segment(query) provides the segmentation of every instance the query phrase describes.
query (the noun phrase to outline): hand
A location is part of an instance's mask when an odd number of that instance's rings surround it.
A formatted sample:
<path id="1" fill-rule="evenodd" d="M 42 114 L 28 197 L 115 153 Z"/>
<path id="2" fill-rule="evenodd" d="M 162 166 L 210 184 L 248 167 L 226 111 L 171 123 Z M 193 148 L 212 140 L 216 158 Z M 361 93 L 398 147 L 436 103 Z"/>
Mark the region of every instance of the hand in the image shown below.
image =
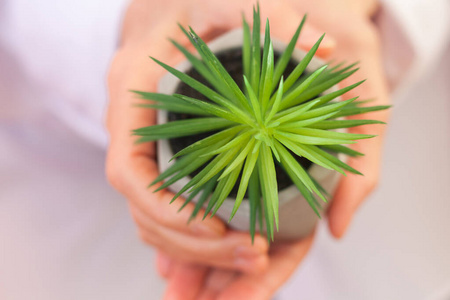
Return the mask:
<path id="1" fill-rule="evenodd" d="M 377 30 L 370 18 L 377 9 L 377 0 L 364 1 L 352 0 L 339 1 L 325 0 L 317 1 L 291 1 L 299 12 L 308 12 L 310 23 L 333 37 L 336 42 L 336 48 L 329 58 L 338 62 L 344 61 L 348 63 L 359 62 L 360 70 L 343 82 L 342 86 L 346 86 L 361 80 L 368 79 L 363 84 L 344 95 L 344 100 L 359 96 L 361 100 L 374 99 L 369 105 L 389 105 L 390 101 L 383 68 L 380 47 L 380 41 Z M 343 237 L 357 209 L 377 185 L 380 174 L 381 158 L 385 129 L 385 125 L 367 125 L 351 128 L 348 132 L 360 134 L 374 134 L 378 137 L 359 141 L 351 146 L 356 150 L 365 154 L 365 156 L 356 158 L 349 158 L 347 163 L 365 175 L 365 176 L 350 174 L 342 178 L 334 195 L 331 207 L 328 212 L 328 222 L 331 233 L 337 238 Z M 357 116 L 355 118 L 374 119 L 387 122 L 390 112 L 385 110 Z"/>
<path id="2" fill-rule="evenodd" d="M 270 296 L 279 288 L 290 275 L 306 253 L 312 241 L 312 237 L 301 242 L 275 246 L 270 253 L 270 266 L 267 251 L 267 244 L 264 238 L 257 236 L 253 248 L 249 244 L 251 239 L 248 234 L 234 232 L 226 229 L 223 223 L 215 218 L 204 223 L 195 222 L 186 227 L 186 221 L 193 208 L 191 204 L 179 214 L 175 213 L 184 201 L 180 199 L 171 205 L 167 204 L 173 195 L 167 191 L 154 194 L 143 188 L 157 176 L 153 144 L 135 146 L 129 134 L 131 129 L 154 124 L 154 112 L 132 108 L 133 98 L 126 90 L 131 89 L 155 91 L 157 82 L 162 74 L 161 69 L 152 68 L 147 57 L 150 54 L 172 65 L 176 64 L 181 58 L 167 42 L 165 37 L 169 36 L 178 40 L 183 40 L 176 25 L 176 21 L 185 20 L 186 16 L 174 10 L 173 20 L 169 15 L 166 20 L 155 21 L 152 17 L 136 17 L 146 11 L 145 5 L 141 6 L 143 2 L 134 2 L 127 16 L 124 26 L 124 37 L 120 48 L 112 64 L 109 80 L 111 102 L 108 112 L 108 126 L 111 136 L 111 144 L 108 154 L 107 166 L 109 178 L 113 185 L 129 199 L 130 209 L 139 228 L 140 236 L 144 241 L 160 250 L 159 268 L 162 274 L 168 273 L 169 265 L 174 265 L 175 272 L 169 283 L 168 294 L 182 292 L 181 299 L 187 299 L 185 295 L 200 292 L 205 295 L 223 293 L 227 297 L 246 293 L 249 298 Z M 206 40 L 241 23 L 240 14 L 234 13 L 239 9 L 230 9 L 229 13 L 221 11 L 220 16 L 212 16 L 197 11 L 200 15 L 211 16 L 195 27 Z M 301 20 L 301 16 L 292 12 L 291 7 L 275 5 L 269 10 L 274 16 L 270 18 L 274 24 L 292 18 L 290 31 L 285 27 L 277 26 L 274 32 L 278 38 L 287 42 Z M 309 49 L 322 34 L 318 31 L 306 25 L 303 31 L 301 48 Z M 332 40 L 325 38 L 318 54 L 324 56 L 329 54 L 334 44 Z M 202 278 L 207 278 L 208 283 L 217 283 L 215 278 L 225 276 L 229 279 L 220 285 L 203 284 Z M 184 281 L 185 285 L 178 285 L 181 277 Z M 248 285 L 254 286 L 249 290 Z M 258 282 L 265 282 L 261 286 Z"/>
<path id="3" fill-rule="evenodd" d="M 189 264 L 179 263 L 160 254 L 158 258 L 158 267 L 159 273 L 165 278 L 169 280 L 164 299 L 177 300 L 245 300 L 249 299 L 262 300 L 269 300 L 291 275 L 307 253 L 312 243 L 314 233 L 308 237 L 298 242 L 278 244 L 273 244 L 270 249 L 270 261 L 267 270 L 252 274 L 244 274 L 237 272 L 224 270 L 219 268 L 211 268 Z"/>
<path id="4" fill-rule="evenodd" d="M 184 201 L 180 199 L 169 205 L 173 194 L 166 190 L 155 193 L 146 187 L 158 174 L 155 158 L 155 148 L 153 143 L 135 145 L 131 133 L 132 129 L 155 124 L 155 111 L 133 107 L 139 101 L 128 91 L 132 89 L 150 91 L 156 91 L 157 83 L 164 72 L 149 59 L 150 54 L 172 65 L 177 64 L 182 58 L 175 49 L 167 40 L 169 36 L 178 40 L 183 40 L 176 22 L 186 18 L 183 8 L 173 3 L 172 10 L 167 10 L 165 6 L 169 1 L 149 6 L 147 1 L 136 1 L 130 7 L 125 20 L 121 44 L 113 60 L 108 78 L 110 101 L 107 117 L 107 125 L 110 135 L 110 144 L 107 157 L 107 174 L 111 184 L 127 198 L 132 215 L 138 226 L 139 235 L 143 241 L 182 261 L 246 272 L 253 272 L 264 269 L 267 265 L 267 243 L 263 237 L 257 237 L 252 247 L 249 234 L 229 231 L 223 222 L 217 218 L 207 219 L 202 222 L 196 219 L 187 226 L 187 221 L 193 209 L 193 205 L 188 205 L 180 213 L 176 213 Z"/>
<path id="5" fill-rule="evenodd" d="M 151 144 L 135 146 L 129 134 L 132 129 L 154 124 L 154 112 L 131 107 L 134 100 L 127 90 L 132 89 L 155 91 L 156 84 L 162 74 L 161 69 L 154 68 L 147 58 L 149 54 L 173 65 L 182 59 L 166 41 L 167 36 L 182 40 L 175 22 L 193 25 L 199 34 L 207 40 L 222 32 L 239 26 L 241 21 L 235 12 L 242 9 L 241 2 L 230 4 L 220 10 L 208 10 L 209 6 L 219 5 L 212 1 L 195 6 L 196 20 L 189 20 L 193 13 L 191 3 L 187 3 L 185 7 L 176 1 L 166 1 L 164 5 L 142 1 L 135 1 L 130 7 L 125 20 L 121 46 L 112 64 L 109 79 L 111 103 L 108 112 L 108 126 L 111 136 L 111 145 L 108 152 L 107 169 L 108 176 L 113 185 L 129 199 L 130 208 L 138 225 L 140 234 L 143 240 L 159 249 L 169 257 L 180 259 L 184 262 L 195 263 L 194 269 L 205 265 L 250 272 L 266 269 L 268 263 L 267 245 L 261 237 L 256 238 L 254 247 L 248 247 L 253 254 L 246 264 L 240 263 L 238 245 L 249 246 L 249 239 L 248 235 L 227 230 L 222 222 L 214 218 L 206 222 L 193 222 L 190 226 L 186 226 L 186 221 L 193 207 L 189 206 L 180 214 L 175 213 L 182 202 L 181 198 L 171 205 L 167 204 L 172 195 L 167 190 L 152 195 L 151 190 L 142 189 L 157 176 L 154 158 L 154 146 Z M 288 41 L 301 16 L 281 1 L 274 3 L 261 3 L 263 12 L 270 11 L 272 24 L 279 22 L 288 26 L 273 26 L 273 35 L 282 40 Z M 316 41 L 321 32 L 306 25 L 302 35 L 300 47 L 307 49 Z M 325 39 L 318 53 L 323 56 L 329 54 L 334 44 L 332 40 Z M 265 274 L 288 274 L 289 270 L 274 267 L 278 264 L 270 263 L 270 268 Z M 286 249 L 296 249 L 302 245 L 308 245 L 304 244 L 286 245 Z M 221 272 L 217 271 L 210 272 L 211 276 Z M 277 281 L 274 291 L 282 282 Z M 209 13 L 202 13 L 203 9 Z"/>
<path id="6" fill-rule="evenodd" d="M 359 62 L 359 71 L 341 83 L 343 87 L 367 78 L 365 83 L 344 95 L 343 99 L 348 99 L 358 96 L 362 99 L 375 99 L 369 105 L 390 105 L 390 99 L 383 69 L 378 32 L 371 19 L 378 7 L 378 0 L 361 1 L 357 0 L 345 0 L 341 1 L 327 0 L 308 1 L 304 0 L 289 0 L 287 1 L 260 1 L 262 12 L 270 12 L 272 35 L 283 40 L 288 40 L 293 31 L 292 25 L 297 23 L 295 19 L 308 12 L 308 20 L 307 25 L 299 40 L 301 48 L 308 50 L 323 32 L 327 33 L 328 40 L 322 42 L 322 48 L 317 52 L 317 56 L 340 62 Z M 334 195 L 332 204 L 328 211 L 328 217 L 330 232 L 337 238 L 343 237 L 358 207 L 376 187 L 380 176 L 381 156 L 385 130 L 385 125 L 366 125 L 349 129 L 351 133 L 376 134 L 377 138 L 362 140 L 352 146 L 356 150 L 365 154 L 365 157 L 349 158 L 347 163 L 366 176 L 350 174 L 342 178 Z M 374 119 L 387 122 L 390 111 L 380 111 L 357 116 L 355 118 Z M 214 1 L 208 1 L 207 11 L 214 11 L 214 7 L 224 7 Z M 222 10 L 222 14 L 235 13 L 235 8 L 231 4 L 228 9 Z M 250 7 L 252 3 L 243 3 L 242 9 Z"/>
<path id="7" fill-rule="evenodd" d="M 168 299 L 202 299 L 269 299 L 284 282 L 308 250 L 312 237 L 295 245 L 280 246 L 292 250 L 292 255 L 298 255 L 296 259 L 289 255 L 277 256 L 274 251 L 270 251 L 270 263 L 267 271 L 258 276 L 246 275 L 239 275 L 234 272 L 203 268 L 177 263 L 168 259 L 162 253 L 157 260 L 161 263 L 170 261 L 171 268 L 160 269 L 160 273 L 170 280 L 166 295 Z M 380 45 L 376 31 L 370 21 L 370 17 L 377 7 L 375 1 L 353 2 L 349 1 L 347 6 L 333 8 L 332 3 L 327 3 L 329 10 L 328 15 L 317 11 L 318 17 L 311 17 L 316 15 L 311 10 L 322 8 L 325 1 L 310 6 L 310 19 L 312 24 L 322 29 L 336 39 L 337 49 L 330 56 L 338 61 L 345 61 L 349 62 L 360 61 L 361 70 L 350 78 L 351 83 L 368 78 L 368 81 L 357 89 L 346 95 L 346 99 L 359 95 L 364 99 L 376 96 L 376 101 L 371 105 L 384 105 L 389 103 L 388 95 L 381 64 Z M 377 138 L 370 140 L 364 140 L 357 143 L 355 149 L 366 154 L 365 158 L 349 159 L 348 163 L 357 169 L 369 175 L 364 177 L 351 175 L 343 178 L 334 197 L 334 203 L 329 211 L 330 229 L 335 237 L 342 237 L 357 207 L 366 197 L 375 186 L 379 175 L 381 148 L 384 131 L 384 127 L 380 125 L 372 125 L 354 128 L 351 132 L 377 134 Z M 377 112 L 358 117 L 387 121 L 388 112 Z M 309 9 L 300 1 L 296 1 L 297 9 L 300 13 L 307 12 L 300 9 Z M 275 267 L 284 262 L 284 266 L 289 266 L 289 262 L 294 262 L 292 269 Z M 275 274 L 280 280 L 265 280 Z M 342 85 L 350 85 L 349 80 Z M 338 18 L 333 14 L 340 14 Z"/>
<path id="8" fill-rule="evenodd" d="M 158 174 L 155 158 L 155 148 L 153 143 L 134 145 L 134 139 L 130 133 L 134 129 L 155 124 L 155 111 L 133 107 L 137 101 L 129 91 L 131 89 L 149 91 L 156 91 L 156 86 L 164 70 L 152 62 L 147 56 L 154 56 L 171 65 L 176 65 L 183 58 L 167 40 L 168 36 L 186 45 L 187 41 L 177 26 L 177 22 L 187 25 L 193 25 L 201 36 L 207 40 L 212 38 L 219 33 L 241 25 L 241 15 L 235 12 L 241 10 L 241 2 L 226 5 L 227 10 L 207 10 L 211 2 L 193 7 L 192 3 L 169 0 L 162 4 L 156 1 L 136 0 L 130 6 L 125 17 L 121 43 L 111 65 L 108 80 L 110 101 L 107 114 L 107 128 L 110 134 L 110 144 L 107 157 L 106 172 L 111 184 L 127 198 L 132 215 L 138 226 L 139 235 L 144 242 L 157 248 L 167 255 L 180 261 L 252 273 L 264 270 L 268 263 L 268 246 L 265 239 L 258 235 L 252 247 L 249 234 L 228 230 L 223 222 L 217 218 L 207 219 L 203 222 L 196 220 L 187 225 L 187 221 L 193 209 L 192 203 L 177 213 L 184 200 L 179 198 L 169 206 L 173 194 L 165 189 L 157 193 L 145 188 Z M 290 31 L 285 30 L 277 32 L 278 37 L 287 41 L 297 25 L 300 17 L 284 6 L 275 5 L 272 13 L 278 14 L 273 19 L 289 16 L 294 20 Z M 318 31 L 315 37 L 303 39 L 303 48 L 311 47 L 319 35 Z M 313 37 L 316 32 L 312 29 L 305 28 L 306 37 Z M 325 40 L 320 52 L 329 53 Z M 217 14 L 212 16 L 211 11 Z"/>
<path id="9" fill-rule="evenodd" d="M 380 176 L 381 158 L 386 126 L 377 124 L 351 128 L 348 132 L 359 134 L 372 134 L 378 137 L 359 141 L 351 147 L 366 156 L 354 158 L 349 156 L 347 163 L 354 168 L 361 172 L 364 176 L 349 174 L 341 179 L 328 212 L 328 222 L 331 233 L 337 238 L 341 238 L 345 233 L 357 209 L 376 187 Z M 343 40 L 342 44 L 337 47 L 337 51 L 333 54 L 332 58 L 349 61 L 359 61 L 360 70 L 352 76 L 351 83 L 361 80 L 368 79 L 363 84 L 346 94 L 344 100 L 359 96 L 361 100 L 374 99 L 369 105 L 389 105 L 390 101 L 382 65 L 380 49 L 380 42 L 375 29 L 370 25 L 357 34 L 361 37 L 352 41 L 347 41 L 341 37 L 337 37 L 337 41 Z M 388 122 L 390 111 L 379 111 L 356 116 L 353 118 L 372 119 Z M 342 85 L 347 85 L 351 82 L 347 79 Z"/>

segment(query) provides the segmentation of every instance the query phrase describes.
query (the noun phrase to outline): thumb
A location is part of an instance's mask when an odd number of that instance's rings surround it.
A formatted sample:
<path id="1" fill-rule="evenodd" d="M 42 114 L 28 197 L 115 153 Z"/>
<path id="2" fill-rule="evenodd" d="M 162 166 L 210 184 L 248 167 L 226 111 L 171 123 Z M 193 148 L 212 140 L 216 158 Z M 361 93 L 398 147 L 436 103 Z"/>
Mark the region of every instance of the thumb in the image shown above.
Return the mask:
<path id="1" fill-rule="evenodd" d="M 174 260 L 167 255 L 163 252 L 158 250 L 156 258 L 156 268 L 158 272 L 159 275 L 163 278 L 168 279 L 170 278 L 174 268 Z"/>
<path id="2" fill-rule="evenodd" d="M 253 22 L 253 14 L 251 6 L 245 3 L 231 3 L 226 7 L 222 7 L 218 12 L 217 8 L 218 4 L 214 1 L 208 1 L 204 7 L 198 9 L 202 12 L 209 15 L 208 20 L 191 20 L 192 26 L 203 39 L 207 42 L 221 34 L 233 29 L 242 27 L 242 19 L 241 14 L 235 12 L 242 10 L 249 25 L 252 26 Z M 303 18 L 303 16 L 292 7 L 286 3 L 279 1 L 269 1 L 260 4 L 261 22 L 261 32 L 264 32 L 266 19 L 270 20 L 271 35 L 286 44 L 291 40 Z M 296 46 L 307 51 L 317 42 L 324 32 L 310 24 L 306 21 L 303 27 Z M 336 45 L 336 41 L 330 36 L 325 36 L 315 54 L 321 58 L 325 58 L 331 54 Z M 209 13 L 214 10 L 213 16 Z"/>
<path id="3" fill-rule="evenodd" d="M 297 29 L 303 20 L 304 16 L 288 4 L 276 1 L 272 1 L 270 2 L 266 2 L 264 6 L 261 6 L 261 29 L 264 30 L 264 25 L 267 19 L 270 21 L 271 36 L 285 43 L 289 43 Z M 307 51 L 317 42 L 324 32 L 309 23 L 307 19 L 306 19 L 303 26 L 296 46 Z M 320 45 L 316 53 L 317 56 L 324 58 L 331 54 L 336 45 L 336 41 L 331 36 L 325 36 Z"/>

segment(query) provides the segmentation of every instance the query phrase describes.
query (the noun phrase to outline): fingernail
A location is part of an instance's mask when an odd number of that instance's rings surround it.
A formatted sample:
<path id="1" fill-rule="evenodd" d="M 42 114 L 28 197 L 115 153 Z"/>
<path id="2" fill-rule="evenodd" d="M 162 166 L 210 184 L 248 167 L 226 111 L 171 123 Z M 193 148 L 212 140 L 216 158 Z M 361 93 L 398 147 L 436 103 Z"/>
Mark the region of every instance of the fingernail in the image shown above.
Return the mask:
<path id="1" fill-rule="evenodd" d="M 304 32 L 304 33 L 299 40 L 299 43 L 303 46 L 307 48 L 311 48 L 319 39 L 322 34 L 318 31 L 314 30 L 309 30 L 311 31 Z M 336 41 L 332 38 L 329 36 L 325 35 L 323 39 L 320 44 L 319 49 L 329 48 L 333 49 L 336 45 Z"/>
<path id="2" fill-rule="evenodd" d="M 243 259 L 249 258 L 253 258 L 261 254 L 261 252 L 257 247 L 239 246 L 234 250 L 235 257 L 240 258 L 245 258 Z"/>

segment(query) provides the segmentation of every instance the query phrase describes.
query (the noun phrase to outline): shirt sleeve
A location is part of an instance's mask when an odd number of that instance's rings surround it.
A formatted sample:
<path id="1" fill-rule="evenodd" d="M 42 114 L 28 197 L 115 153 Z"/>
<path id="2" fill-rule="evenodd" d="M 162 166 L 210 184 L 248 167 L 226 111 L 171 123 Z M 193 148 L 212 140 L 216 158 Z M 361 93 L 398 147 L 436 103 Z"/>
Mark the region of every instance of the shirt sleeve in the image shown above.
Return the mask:
<path id="1" fill-rule="evenodd" d="M 388 81 L 395 99 L 427 73 L 434 68 L 439 61 L 447 47 L 450 39 L 450 2 L 446 0 L 383 0 L 380 10 L 375 19 L 376 24 L 380 30 L 383 48 L 382 48 Z"/>
<path id="2" fill-rule="evenodd" d="M 6 87 L 14 99 L 23 99 L 20 104 L 15 106 L 15 110 L 28 111 L 32 103 L 39 107 L 39 114 L 50 113 L 82 137 L 102 148 L 107 147 L 108 137 L 104 123 L 104 116 L 108 101 L 106 78 L 111 60 L 117 48 L 121 32 L 124 15 L 131 0 L 83 0 L 79 1 L 65 0 L 54 1 L 50 0 L 33 1 L 25 0 L 0 0 L 0 56 L 10 62 L 9 66 L 0 68 L 0 74 L 13 78 L 15 82 L 21 82 L 20 91 L 14 90 L 12 86 Z M 6 59 L 4 53 L 8 54 Z"/>

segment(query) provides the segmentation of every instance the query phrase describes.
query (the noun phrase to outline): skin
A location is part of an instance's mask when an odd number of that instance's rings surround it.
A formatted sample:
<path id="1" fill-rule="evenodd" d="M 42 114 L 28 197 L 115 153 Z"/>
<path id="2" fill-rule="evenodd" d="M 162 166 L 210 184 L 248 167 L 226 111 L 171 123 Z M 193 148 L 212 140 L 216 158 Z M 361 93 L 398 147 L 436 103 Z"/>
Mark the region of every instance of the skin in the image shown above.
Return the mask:
<path id="1" fill-rule="evenodd" d="M 158 249 L 157 270 L 168 282 L 165 299 L 270 299 L 277 290 L 291 275 L 305 256 L 312 243 L 314 234 L 304 240 L 292 243 L 274 244 L 269 248 L 266 239 L 258 235 L 252 247 L 249 234 L 232 231 L 218 218 L 206 218 L 204 222 L 198 218 L 187 225 L 187 221 L 194 207 L 191 203 L 178 213 L 178 208 L 185 202 L 181 198 L 168 205 L 173 195 L 169 190 L 152 193 L 158 187 L 144 188 L 158 175 L 154 143 L 134 145 L 135 138 L 129 134 L 134 129 L 155 124 L 155 112 L 147 109 L 138 109 L 132 105 L 138 101 L 128 90 L 156 91 L 158 80 L 166 73 L 147 57 L 152 56 L 170 65 L 175 65 L 184 59 L 168 41 L 167 36 L 190 48 L 188 42 L 177 26 L 177 22 L 192 26 L 201 37 L 207 41 L 226 31 L 241 26 L 241 15 L 236 11 L 242 11 L 250 21 L 253 2 L 233 0 L 224 5 L 217 0 L 207 1 L 189 1 L 167 0 L 162 5 L 159 1 L 135 0 L 129 6 L 124 21 L 121 42 L 110 68 L 108 79 L 110 101 L 107 116 L 107 127 L 110 134 L 110 144 L 107 157 L 106 172 L 111 184 L 127 198 L 131 214 L 136 222 L 140 238 L 146 243 Z M 329 58 L 349 62 L 360 61 L 361 70 L 342 85 L 346 86 L 361 79 L 370 79 L 365 83 L 344 97 L 349 98 L 360 94 L 361 99 L 376 98 L 372 105 L 388 104 L 389 100 L 381 64 L 379 41 L 376 31 L 370 21 L 370 15 L 376 10 L 376 1 L 341 1 L 338 6 L 333 0 L 307 1 L 266 1 L 260 1 L 262 20 L 270 18 L 272 35 L 285 42 L 289 41 L 304 13 L 308 12 L 309 20 L 303 30 L 298 46 L 308 51 L 323 32 L 328 32 L 317 54 L 323 58 Z M 379 125 L 367 125 L 351 129 L 351 132 L 376 134 L 380 137 L 356 143 L 355 149 L 366 154 L 363 158 L 350 159 L 349 164 L 367 175 L 363 177 L 350 175 L 342 179 L 328 213 L 330 232 L 338 238 L 343 236 L 358 206 L 374 188 L 378 180 L 384 127 Z M 376 112 L 358 117 L 387 121 L 388 112 Z"/>

